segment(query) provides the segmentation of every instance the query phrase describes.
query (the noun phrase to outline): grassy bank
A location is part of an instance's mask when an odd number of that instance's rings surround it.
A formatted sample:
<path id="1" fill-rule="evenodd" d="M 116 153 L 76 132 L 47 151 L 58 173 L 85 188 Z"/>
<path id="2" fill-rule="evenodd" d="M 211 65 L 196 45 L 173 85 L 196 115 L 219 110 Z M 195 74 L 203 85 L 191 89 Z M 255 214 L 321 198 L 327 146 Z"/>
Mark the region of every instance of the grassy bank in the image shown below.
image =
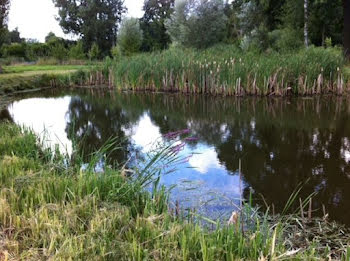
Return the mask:
<path id="1" fill-rule="evenodd" d="M 15 66 L 4 66 L 4 73 L 0 74 L 0 95 L 16 93 L 16 92 L 29 91 L 49 87 L 64 87 L 88 85 L 103 84 L 104 82 L 104 77 L 91 66 L 71 65 L 59 65 L 55 66 L 47 65 L 19 65 Z"/>
<path id="2" fill-rule="evenodd" d="M 272 95 L 281 96 L 290 94 L 307 95 L 326 93 L 333 93 L 342 94 L 347 91 L 346 82 L 343 72 L 344 60 L 340 49 L 331 48 L 327 49 L 314 47 L 290 53 L 267 53 L 243 52 L 232 45 L 224 45 L 205 50 L 197 50 L 174 48 L 161 53 L 143 54 L 131 57 L 124 57 L 115 62 L 106 61 L 107 67 L 112 67 L 112 77 L 117 89 L 147 90 L 158 91 L 177 91 L 187 93 L 208 93 L 216 95 L 234 95 L 238 96 L 249 95 Z"/>
<path id="3" fill-rule="evenodd" d="M 34 134 L 7 123 L 0 123 L 0 258 L 6 260 L 148 260 L 235 260 L 239 259 L 262 260 L 321 258 L 348 258 L 346 229 L 322 220 L 299 219 L 295 216 L 273 217 L 255 211 L 246 204 L 241 213 L 244 218 L 244 227 L 233 217 L 231 225 L 221 224 L 184 211 L 170 204 L 165 190 L 157 185 L 158 170 L 155 163 L 162 159 L 168 158 L 171 147 L 165 147 L 143 168 L 135 169 L 132 177 L 127 177 L 125 170 L 105 168 L 104 173 L 95 173 L 92 166 L 82 170 L 78 154 L 70 158 L 42 148 Z M 152 192 L 145 191 L 145 183 L 154 183 Z M 95 155 L 103 155 L 102 149 Z"/>

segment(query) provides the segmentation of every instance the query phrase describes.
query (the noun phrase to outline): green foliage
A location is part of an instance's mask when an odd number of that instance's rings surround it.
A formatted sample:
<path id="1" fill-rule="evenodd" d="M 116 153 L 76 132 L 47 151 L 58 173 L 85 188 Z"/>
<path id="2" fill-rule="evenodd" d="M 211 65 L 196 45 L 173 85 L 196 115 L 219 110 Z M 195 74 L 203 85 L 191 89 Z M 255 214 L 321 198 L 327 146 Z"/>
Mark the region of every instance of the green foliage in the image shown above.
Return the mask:
<path id="1" fill-rule="evenodd" d="M 26 58 L 30 61 L 35 61 L 43 57 L 48 57 L 50 54 L 50 48 L 47 44 L 39 43 L 34 43 L 30 44 L 27 44 L 26 53 Z"/>
<path id="2" fill-rule="evenodd" d="M 86 57 L 86 55 L 85 55 L 82 41 L 78 41 L 76 45 L 72 45 L 69 50 L 69 58 L 74 59 L 80 60 L 84 60 Z"/>
<path id="3" fill-rule="evenodd" d="M 93 44 L 96 43 L 102 52 L 102 55 L 108 55 L 112 47 L 115 43 L 118 29 L 118 24 L 121 20 L 122 15 L 125 13 L 124 1 L 120 0 L 108 0 L 100 1 L 84 0 L 80 1 L 62 0 L 53 0 L 55 6 L 59 8 L 59 21 L 61 26 L 65 33 L 70 33 L 81 36 L 84 46 L 85 51 L 90 50 Z"/>
<path id="4" fill-rule="evenodd" d="M 170 18 L 170 14 L 172 13 L 174 4 L 174 0 L 146 0 L 143 7 L 144 13 L 143 17 L 140 20 L 140 26 L 142 30 L 143 36 L 142 51 L 149 51 L 162 50 L 167 48 L 171 41 L 169 35 L 166 33 L 165 22 L 166 19 Z"/>
<path id="5" fill-rule="evenodd" d="M 329 48 L 333 46 L 332 39 L 327 37 L 325 40 L 325 47 L 328 48 Z"/>
<path id="6" fill-rule="evenodd" d="M 63 43 L 59 42 L 56 42 L 50 46 L 50 56 L 51 56 L 62 62 L 63 60 L 67 59 L 68 55 L 68 52 Z"/>
<path id="7" fill-rule="evenodd" d="M 1 52 L 5 58 L 7 56 L 20 57 L 26 57 L 26 51 L 27 45 L 24 43 L 15 43 L 8 45 L 4 45 Z"/>
<path id="8" fill-rule="evenodd" d="M 98 60 L 100 57 L 100 50 L 98 45 L 96 44 L 98 43 L 95 43 L 91 46 L 91 50 L 90 48 L 88 55 L 90 60 Z"/>
<path id="9" fill-rule="evenodd" d="M 247 94 L 258 95 L 286 95 L 292 93 L 302 95 L 319 93 L 336 92 L 344 90 L 337 85 L 338 68 L 343 68 L 344 62 L 341 51 L 335 48 L 310 48 L 306 50 L 302 49 L 296 52 L 287 52 L 266 54 L 253 51 L 242 52 L 239 48 L 231 45 L 221 45 L 205 50 L 198 50 L 175 48 L 159 53 L 138 55 L 131 58 L 123 58 L 113 65 L 115 84 L 119 89 L 130 89 L 176 91 L 188 93 L 204 93 L 228 95 L 243 95 Z M 320 84 L 316 84 L 320 76 L 322 80 Z"/>
<path id="10" fill-rule="evenodd" d="M 115 60 L 119 60 L 122 56 L 122 53 L 119 46 L 117 45 L 113 47 L 111 51 L 112 56 Z"/>
<path id="11" fill-rule="evenodd" d="M 269 33 L 269 35 L 270 47 L 274 49 L 275 50 L 282 52 L 295 50 L 300 48 L 303 47 L 303 38 L 301 31 L 298 31 L 294 29 L 286 28 L 285 29 L 275 30 Z"/>
<path id="12" fill-rule="evenodd" d="M 118 35 L 118 45 L 122 54 L 128 56 L 132 55 L 140 51 L 140 50 L 142 43 L 142 37 L 143 37 L 142 33 L 138 19 L 132 18 L 126 18 L 122 23 L 119 34 Z"/>
<path id="13" fill-rule="evenodd" d="M 145 163 L 147 167 L 134 168 L 132 179 L 128 179 L 125 174 L 125 169 L 112 169 L 106 166 L 103 173 L 96 173 L 91 169 L 81 169 L 80 162 L 73 161 L 69 155 L 63 155 L 51 149 L 44 149 L 34 133 L 8 123 L 0 123 L 0 210 L 0 222 L 4 231 L 18 231 L 18 233 L 3 233 L 2 247 L 7 250 L 4 255 L 17 260 L 43 260 L 47 259 L 60 260 L 198 260 L 256 260 L 261 259 L 272 260 L 282 258 L 300 260 L 326 259 L 330 254 L 338 260 L 349 255 L 349 250 L 346 246 L 347 237 L 330 241 L 336 250 L 330 253 L 324 245 L 330 243 L 329 237 L 322 238 L 322 231 L 339 235 L 340 231 L 346 234 L 347 230 L 336 224 L 322 220 L 308 221 L 301 229 L 297 229 L 305 219 L 301 220 L 296 216 L 282 216 L 272 217 L 253 208 L 249 202 L 244 202 L 242 209 L 236 213 L 238 219 L 230 224 L 212 220 L 191 211 L 186 214 L 177 208 L 174 215 L 169 202 L 168 190 L 159 186 L 159 169 L 156 164 L 164 160 L 168 162 L 174 159 L 170 152 L 172 147 L 157 150 L 154 156 Z M 319 231 L 316 238 L 303 245 L 303 249 L 295 250 L 296 244 L 303 242 L 296 239 L 300 237 L 313 238 L 313 231 Z M 100 156 L 111 144 L 107 144 L 94 154 Z M 145 190 L 144 182 L 151 183 L 153 190 Z M 297 197 L 298 193 L 293 193 L 291 199 Z M 286 207 L 292 202 L 288 201 Z"/>
<path id="14" fill-rule="evenodd" d="M 224 40 L 226 36 L 226 24 L 227 18 L 225 14 L 223 0 L 216 0 L 210 1 L 206 0 L 202 1 L 198 0 L 194 1 L 178 0 L 175 3 L 175 9 L 170 19 L 167 20 L 166 27 L 171 37 L 173 42 L 189 47 L 206 48 Z"/>
<path id="15" fill-rule="evenodd" d="M 0 34 L 2 29 L 6 28 L 7 23 L 8 21 L 8 17 L 10 5 L 10 0 L 1 0 L 0 3 Z M 0 46 L 1 48 L 1 44 Z"/>
<path id="16" fill-rule="evenodd" d="M 45 43 L 55 42 L 59 39 L 53 32 L 49 32 L 47 36 L 45 38 Z"/>

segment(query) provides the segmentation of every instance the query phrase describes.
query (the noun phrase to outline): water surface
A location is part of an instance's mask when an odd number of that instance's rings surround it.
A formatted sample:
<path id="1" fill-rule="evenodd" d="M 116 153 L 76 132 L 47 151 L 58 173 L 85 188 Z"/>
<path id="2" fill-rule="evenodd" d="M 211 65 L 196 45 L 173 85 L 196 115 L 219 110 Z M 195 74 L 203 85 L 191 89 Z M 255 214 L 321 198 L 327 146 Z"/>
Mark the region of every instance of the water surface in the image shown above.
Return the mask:
<path id="1" fill-rule="evenodd" d="M 328 97 L 279 99 L 275 98 L 226 98 L 169 94 L 142 94 L 76 91 L 72 92 L 46 92 L 19 97 L 7 109 L 0 112 L 1 117 L 32 128 L 40 135 L 45 134 L 52 144 L 57 143 L 61 149 L 71 153 L 72 149 L 72 142 L 80 144 L 78 149 L 84 152 L 87 162 L 90 153 L 101 147 L 110 137 L 118 137 L 122 149 L 112 153 L 113 160 L 124 164 L 129 158 L 146 152 L 152 143 L 170 132 L 188 128 L 197 139 L 188 141 L 181 155 L 192 155 L 186 163 L 179 165 L 177 171 L 162 178 L 162 183 L 168 186 L 179 185 L 172 191 L 172 199 L 177 200 L 183 205 L 197 208 L 201 207 L 218 215 L 230 213 L 239 202 L 240 197 L 248 198 L 251 192 L 255 203 L 262 208 L 267 204 L 274 207 L 276 212 L 280 212 L 291 194 L 300 183 L 305 183 L 300 195 L 303 199 L 314 192 L 318 192 L 313 201 L 314 214 L 321 214 L 323 204 L 331 218 L 346 224 L 350 225 L 350 212 L 346 211 L 350 203 L 350 124 L 348 120 L 350 113 L 350 103 L 346 98 Z M 240 182 L 238 167 L 240 158 L 242 162 L 242 182 Z"/>

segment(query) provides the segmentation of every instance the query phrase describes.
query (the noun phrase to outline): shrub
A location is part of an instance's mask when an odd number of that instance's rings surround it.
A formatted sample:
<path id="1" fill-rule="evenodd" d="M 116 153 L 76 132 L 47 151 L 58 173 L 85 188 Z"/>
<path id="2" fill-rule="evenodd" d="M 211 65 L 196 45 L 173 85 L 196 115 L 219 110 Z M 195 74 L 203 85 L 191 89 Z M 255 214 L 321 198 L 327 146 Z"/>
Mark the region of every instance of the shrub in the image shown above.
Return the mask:
<path id="1" fill-rule="evenodd" d="M 143 38 L 141 29 L 140 28 L 139 20 L 134 18 L 127 18 L 122 23 L 118 37 L 118 45 L 122 54 L 128 56 L 129 56 L 138 52 L 139 52 L 142 44 L 142 38 Z"/>
<path id="2" fill-rule="evenodd" d="M 76 45 L 71 46 L 71 48 L 69 50 L 69 58 L 73 59 L 82 60 L 86 58 L 86 56 L 84 52 L 83 43 L 80 41 L 78 41 Z"/>
<path id="3" fill-rule="evenodd" d="M 119 46 L 117 45 L 113 47 L 111 51 L 112 56 L 115 60 L 119 60 L 121 58 L 122 54 Z"/>
<path id="4" fill-rule="evenodd" d="M 290 28 L 286 28 L 279 30 L 275 30 L 269 33 L 269 39 L 270 45 L 274 50 L 281 51 L 289 51 L 301 48 L 303 45 L 303 41 L 302 37 L 303 37 L 300 31 Z"/>
<path id="5" fill-rule="evenodd" d="M 13 57 L 26 57 L 26 47 L 27 47 L 25 43 L 12 43 L 14 44 L 7 45 L 3 45 L 2 49 L 2 53 L 4 57 L 12 56 Z"/>
<path id="6" fill-rule="evenodd" d="M 88 54 L 91 61 L 92 60 L 96 60 L 100 58 L 100 50 L 97 44 L 95 43 L 94 43 L 91 48 Z"/>
<path id="7" fill-rule="evenodd" d="M 50 55 L 54 58 L 55 58 L 61 62 L 67 58 L 68 54 L 68 52 L 63 43 L 57 42 L 51 46 Z"/>

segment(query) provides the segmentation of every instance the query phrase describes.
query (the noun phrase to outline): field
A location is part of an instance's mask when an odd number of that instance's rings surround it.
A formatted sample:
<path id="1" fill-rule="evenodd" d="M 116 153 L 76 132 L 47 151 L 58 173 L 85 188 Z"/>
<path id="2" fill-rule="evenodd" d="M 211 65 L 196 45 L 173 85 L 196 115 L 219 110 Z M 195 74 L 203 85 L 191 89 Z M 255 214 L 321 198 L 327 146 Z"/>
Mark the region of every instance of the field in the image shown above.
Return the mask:
<path id="1" fill-rule="evenodd" d="M 102 173 L 93 172 L 96 161 L 113 142 L 96 152 L 94 159 L 83 170 L 79 155 L 69 157 L 44 148 L 33 133 L 8 123 L 0 123 L 0 222 L 0 259 L 5 260 L 195 260 L 231 260 L 246 259 L 250 260 L 323 259 L 328 257 L 345 259 L 349 257 L 347 229 L 322 219 L 316 220 L 301 219 L 296 216 L 280 216 L 272 217 L 267 213 L 261 213 L 250 207 L 249 202 L 244 203 L 243 208 L 232 216 L 229 224 L 221 223 L 182 209 L 180 205 L 172 205 L 169 201 L 166 189 L 158 185 L 159 162 L 170 164 L 176 160 L 176 155 L 171 154 L 173 144 L 169 144 L 159 149 L 143 168 L 135 168 L 132 172 L 123 168 L 117 169 L 106 167 Z M 151 192 L 145 189 L 150 184 L 153 188 Z M 290 199 L 297 197 L 297 191 Z"/>

